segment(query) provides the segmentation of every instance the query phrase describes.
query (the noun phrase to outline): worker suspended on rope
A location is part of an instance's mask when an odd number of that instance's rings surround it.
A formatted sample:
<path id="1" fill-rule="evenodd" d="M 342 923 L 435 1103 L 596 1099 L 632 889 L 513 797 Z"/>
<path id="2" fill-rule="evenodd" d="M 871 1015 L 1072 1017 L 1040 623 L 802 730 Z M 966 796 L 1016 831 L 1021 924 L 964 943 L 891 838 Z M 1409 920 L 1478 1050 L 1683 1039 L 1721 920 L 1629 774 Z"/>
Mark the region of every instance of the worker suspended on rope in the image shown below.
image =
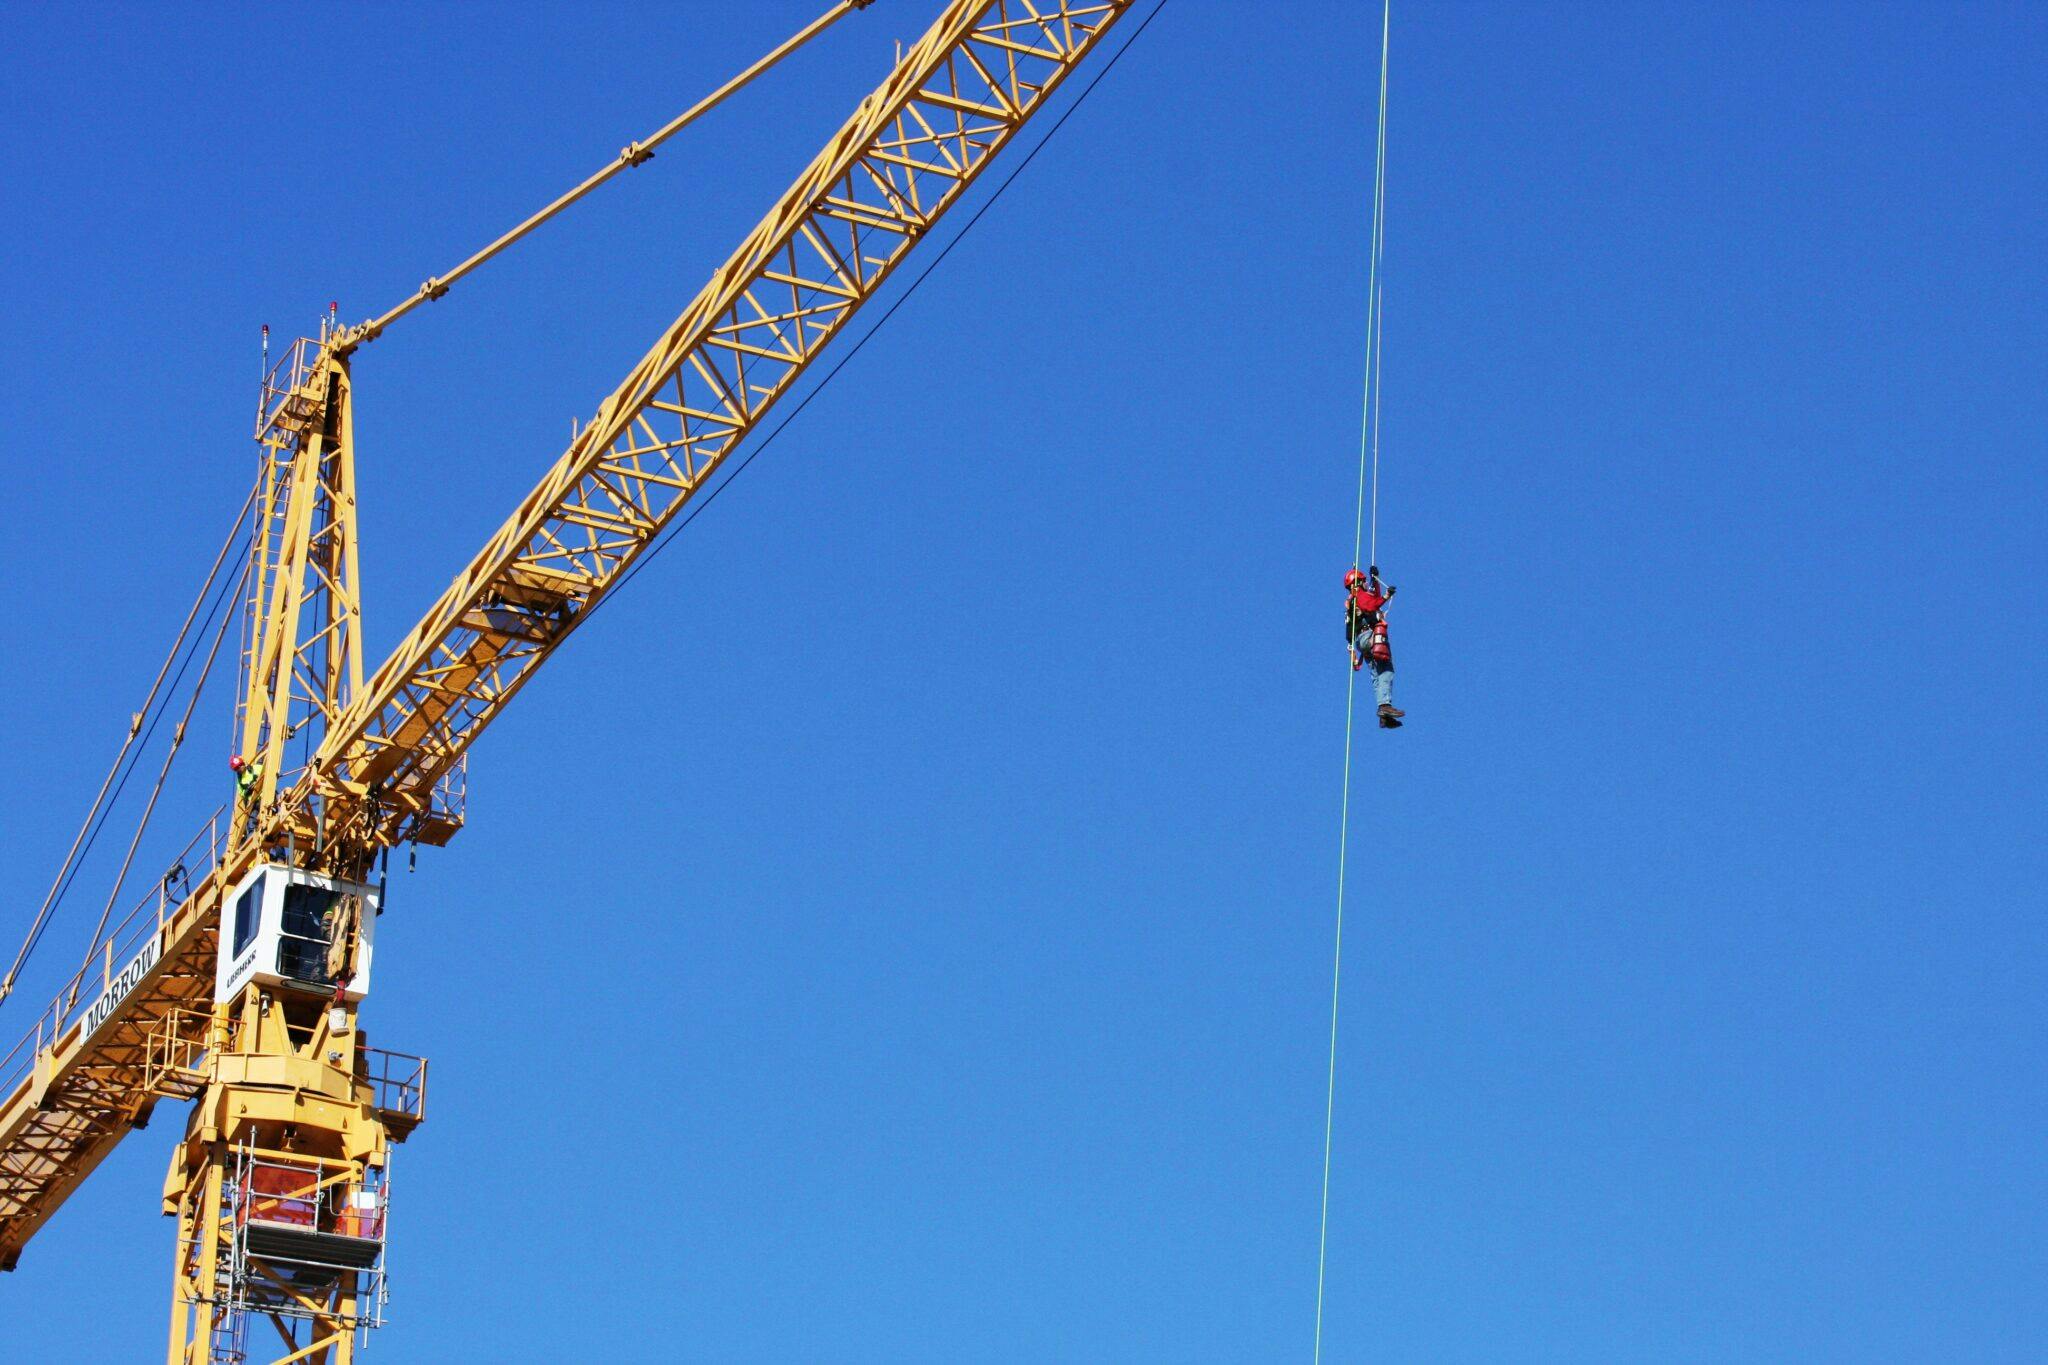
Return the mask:
<path id="1" fill-rule="evenodd" d="M 1405 713 L 1393 705 L 1393 664 L 1385 617 L 1386 607 L 1396 590 L 1382 583 L 1376 565 L 1362 573 L 1355 567 L 1346 574 L 1347 601 L 1346 630 L 1354 671 L 1370 664 L 1378 708 L 1378 717 L 1381 728 L 1400 728 Z"/>

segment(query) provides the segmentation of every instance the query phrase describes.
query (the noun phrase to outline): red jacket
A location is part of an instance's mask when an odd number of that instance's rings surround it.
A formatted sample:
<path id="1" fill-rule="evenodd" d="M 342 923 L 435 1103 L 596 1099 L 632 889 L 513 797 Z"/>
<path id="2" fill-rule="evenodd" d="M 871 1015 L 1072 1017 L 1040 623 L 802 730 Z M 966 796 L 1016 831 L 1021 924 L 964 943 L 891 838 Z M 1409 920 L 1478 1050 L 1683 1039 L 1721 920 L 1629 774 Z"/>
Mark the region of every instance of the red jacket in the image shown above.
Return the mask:
<path id="1" fill-rule="evenodd" d="M 1352 590 L 1351 599 L 1352 610 L 1362 614 L 1378 611 L 1388 601 L 1387 597 L 1374 592 L 1370 587 L 1362 586 Z"/>

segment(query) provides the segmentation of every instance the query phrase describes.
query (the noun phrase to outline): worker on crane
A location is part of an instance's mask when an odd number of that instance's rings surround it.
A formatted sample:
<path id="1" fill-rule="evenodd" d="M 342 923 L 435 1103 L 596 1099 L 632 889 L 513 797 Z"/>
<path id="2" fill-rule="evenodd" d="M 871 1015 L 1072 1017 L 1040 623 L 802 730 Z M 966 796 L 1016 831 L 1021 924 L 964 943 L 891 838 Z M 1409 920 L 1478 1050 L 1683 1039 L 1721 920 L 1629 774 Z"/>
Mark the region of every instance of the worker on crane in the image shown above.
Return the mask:
<path id="1" fill-rule="evenodd" d="M 1347 602 L 1347 634 L 1354 672 L 1370 663 L 1380 726 L 1389 729 L 1400 728 L 1405 713 L 1393 705 L 1393 665 L 1384 611 L 1396 589 L 1382 584 L 1376 564 L 1363 573 L 1355 567 L 1346 574 Z"/>
<path id="2" fill-rule="evenodd" d="M 235 777 L 238 799 L 244 806 L 252 803 L 260 787 L 261 775 L 261 759 L 246 760 L 238 753 L 230 758 L 229 767 Z"/>

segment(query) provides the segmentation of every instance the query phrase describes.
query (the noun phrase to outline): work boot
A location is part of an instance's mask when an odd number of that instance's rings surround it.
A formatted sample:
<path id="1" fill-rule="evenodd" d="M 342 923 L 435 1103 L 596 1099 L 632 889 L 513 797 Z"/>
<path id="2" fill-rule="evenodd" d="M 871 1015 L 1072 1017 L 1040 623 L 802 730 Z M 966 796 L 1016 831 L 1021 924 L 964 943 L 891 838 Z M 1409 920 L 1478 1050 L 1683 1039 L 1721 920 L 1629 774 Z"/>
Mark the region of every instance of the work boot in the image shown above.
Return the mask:
<path id="1" fill-rule="evenodd" d="M 1380 706 L 1378 713 L 1378 720 L 1380 727 L 1389 729 L 1400 728 L 1402 724 L 1398 713 L 1390 706 Z"/>
<path id="2" fill-rule="evenodd" d="M 1389 706 L 1384 709 L 1394 717 L 1399 718 L 1405 717 L 1405 711 L 1395 707 Z"/>

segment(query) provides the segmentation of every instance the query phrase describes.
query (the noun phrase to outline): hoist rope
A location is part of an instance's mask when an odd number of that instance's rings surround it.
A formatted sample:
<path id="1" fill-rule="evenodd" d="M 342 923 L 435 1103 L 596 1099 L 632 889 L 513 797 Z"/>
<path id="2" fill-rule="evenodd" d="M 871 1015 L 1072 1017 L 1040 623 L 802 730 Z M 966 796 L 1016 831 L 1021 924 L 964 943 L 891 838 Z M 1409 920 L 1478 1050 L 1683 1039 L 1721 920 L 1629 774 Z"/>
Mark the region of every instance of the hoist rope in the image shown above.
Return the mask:
<path id="1" fill-rule="evenodd" d="M 1369 273 L 1367 350 L 1360 444 L 1359 517 L 1354 543 L 1353 566 L 1357 566 L 1366 523 L 1368 449 L 1370 460 L 1371 537 L 1366 565 L 1376 564 L 1379 499 L 1379 460 L 1380 366 L 1384 296 L 1381 267 L 1384 244 L 1388 36 L 1390 25 L 1390 0 L 1383 4 L 1383 36 Z"/>
<path id="2" fill-rule="evenodd" d="M 1380 138 L 1379 167 L 1380 222 L 1375 232 L 1372 293 L 1373 297 L 1370 339 L 1372 374 L 1370 384 L 1372 397 L 1371 444 L 1371 515 L 1367 565 L 1376 565 L 1380 494 L 1380 421 L 1383 410 L 1381 370 L 1383 355 L 1384 282 L 1380 269 L 1384 246 L 1384 190 L 1385 132 L 1383 103 Z"/>
<path id="3" fill-rule="evenodd" d="M 1383 17 L 1374 198 L 1369 271 L 1367 353 L 1365 370 L 1358 481 L 1358 506 L 1353 563 L 1355 568 L 1365 535 L 1368 476 L 1370 480 L 1372 520 L 1371 555 L 1366 562 L 1375 565 L 1377 554 L 1380 381 L 1381 265 L 1384 237 L 1387 83 L 1391 0 L 1383 0 Z M 1344 918 L 1344 905 L 1357 670 L 1353 667 L 1347 683 L 1344 752 L 1326 1088 L 1326 1113 L 1322 1169 L 1313 1360 L 1320 1364 L 1324 1316 L 1330 1193 Z"/>
<path id="4" fill-rule="evenodd" d="M 40 941 L 51 916 L 63 900 L 83 858 L 90 853 L 113 801 L 118 801 L 140 752 L 131 753 L 138 741 L 146 748 L 164 711 L 156 703 L 174 664 L 178 661 L 194 621 L 211 596 L 215 599 L 201 631 L 210 627 L 221 601 L 213 586 L 228 555 L 240 537 L 242 518 L 249 512 L 256 496 L 254 488 L 235 515 L 228 533 L 139 710 L 133 713 L 126 737 L 93 800 L 11 967 L 0 981 L 0 1002 L 11 994 L 19 974 Z M 174 693 L 192 659 L 188 654 L 168 684 Z"/>

